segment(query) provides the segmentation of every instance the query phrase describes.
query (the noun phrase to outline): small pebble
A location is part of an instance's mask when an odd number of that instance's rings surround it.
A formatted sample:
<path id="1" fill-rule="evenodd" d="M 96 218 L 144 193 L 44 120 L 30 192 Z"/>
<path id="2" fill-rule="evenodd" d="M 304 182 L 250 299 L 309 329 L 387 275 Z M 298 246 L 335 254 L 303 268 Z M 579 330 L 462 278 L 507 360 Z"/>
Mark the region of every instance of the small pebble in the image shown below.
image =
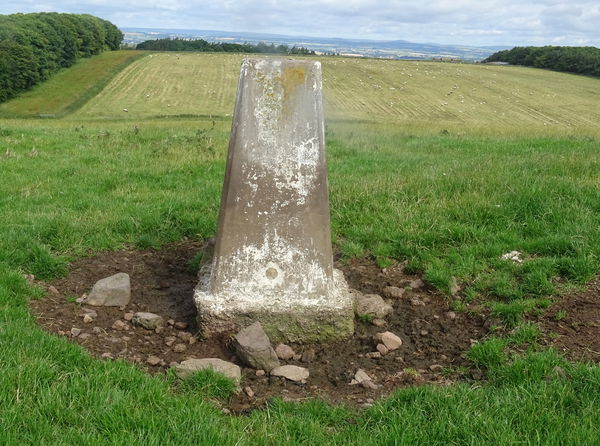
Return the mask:
<path id="1" fill-rule="evenodd" d="M 188 323 L 184 322 L 176 322 L 174 325 L 176 329 L 183 330 L 187 329 L 188 325 Z"/>
<path id="2" fill-rule="evenodd" d="M 381 358 L 381 354 L 378 350 L 377 352 L 370 352 L 365 354 L 366 357 L 372 359 L 374 359 Z"/>
<path id="3" fill-rule="evenodd" d="M 255 393 L 251 387 L 247 386 L 245 388 L 244 386 L 244 391 L 247 395 L 249 398 L 253 398 L 255 394 Z"/>
<path id="4" fill-rule="evenodd" d="M 51 285 L 48 287 L 48 291 L 53 294 L 58 295 L 59 293 L 59 292 L 56 287 L 55 287 Z"/>
<path id="5" fill-rule="evenodd" d="M 184 344 L 177 344 L 173 347 L 173 351 L 177 353 L 181 353 L 185 351 L 187 348 L 188 347 Z"/>
<path id="6" fill-rule="evenodd" d="M 127 321 L 131 321 L 133 319 L 134 315 L 134 313 L 130 312 L 124 314 L 123 319 Z"/>
<path id="7" fill-rule="evenodd" d="M 266 373 L 265 370 L 259 369 L 260 370 L 256 370 L 255 375 L 260 377 L 261 376 L 265 376 Z"/>
<path id="8" fill-rule="evenodd" d="M 457 316 L 455 312 L 454 311 L 450 311 L 446 313 L 446 317 L 451 320 L 455 320 Z"/>
<path id="9" fill-rule="evenodd" d="M 389 349 L 383 344 L 378 344 L 376 347 L 376 348 L 381 355 L 384 356 L 389 353 Z"/>
<path id="10" fill-rule="evenodd" d="M 82 330 L 78 328 L 73 327 L 70 331 L 72 337 L 76 337 L 80 335 Z"/>
<path id="11" fill-rule="evenodd" d="M 388 324 L 387 323 L 384 319 L 376 318 L 372 320 L 371 324 L 377 327 L 383 327 Z"/>
<path id="12" fill-rule="evenodd" d="M 155 356 L 149 356 L 146 361 L 149 364 L 153 366 L 154 366 L 158 365 L 161 361 L 161 359 L 159 357 Z"/>
<path id="13" fill-rule="evenodd" d="M 426 330 L 420 330 L 420 335 L 422 336 L 426 336 L 430 333 Z"/>
<path id="14" fill-rule="evenodd" d="M 85 314 L 83 318 L 83 322 L 86 323 L 90 323 L 94 321 L 93 317 L 88 314 Z"/>

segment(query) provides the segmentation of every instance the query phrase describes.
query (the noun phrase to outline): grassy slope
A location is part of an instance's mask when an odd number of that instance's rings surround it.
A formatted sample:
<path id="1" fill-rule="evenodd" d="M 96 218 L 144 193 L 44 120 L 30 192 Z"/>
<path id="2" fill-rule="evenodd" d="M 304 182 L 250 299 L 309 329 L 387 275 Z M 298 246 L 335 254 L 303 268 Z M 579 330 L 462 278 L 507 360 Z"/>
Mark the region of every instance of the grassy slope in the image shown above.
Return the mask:
<path id="1" fill-rule="evenodd" d="M 88 109 L 97 106 L 92 100 L 75 118 L 51 121 L 0 121 L 0 408 L 0 444 L 46 443 L 57 444 L 428 444 L 597 444 L 600 422 L 600 367 L 568 364 L 553 352 L 535 352 L 503 362 L 496 343 L 484 344 L 473 357 L 487 372 L 490 384 L 403 390 L 362 414 L 314 403 L 297 406 L 280 403 L 248 417 L 224 417 L 198 394 L 173 392 L 169 379 L 150 378 L 128 364 L 94 361 L 77 346 L 37 330 L 26 309 L 27 298 L 40 293 L 27 287 L 20 272 L 32 272 L 44 279 L 64 272 L 66 258 L 131 243 L 141 246 L 156 245 L 185 236 L 205 237 L 214 233 L 229 125 L 225 120 L 208 132 L 212 124 L 204 120 L 143 120 L 131 106 L 134 121 L 93 121 Z M 452 274 L 471 282 L 473 290 L 519 303 L 519 296 L 546 294 L 551 274 L 562 274 L 579 283 L 598 272 L 600 196 L 600 144 L 593 137 L 553 136 L 550 130 L 533 130 L 535 136 L 515 137 L 520 132 L 518 115 L 501 135 L 492 137 L 446 135 L 414 125 L 402 130 L 391 116 L 386 122 L 366 124 L 329 122 L 328 135 L 333 226 L 337 242 L 348 256 L 372 250 L 384 264 L 391 257 L 408 258 L 443 290 Z M 535 259 L 521 268 L 496 260 L 500 252 L 519 248 Z M 573 92 L 586 88 L 588 79 L 573 76 Z M 557 364 L 567 371 L 565 377 L 552 371 Z M 143 67 L 148 57 L 127 68 Z M 113 95 L 109 87 L 99 98 Z M 229 95 L 227 87 L 215 97 Z M 471 122 L 465 132 L 478 127 Z"/>
<path id="2" fill-rule="evenodd" d="M 425 131 L 447 129 L 453 132 L 470 132 L 474 130 L 494 132 L 537 131 L 547 133 L 549 129 L 559 132 L 595 128 L 600 116 L 596 79 L 528 68 L 449 64 L 428 62 L 324 58 L 323 63 L 326 115 L 328 120 L 379 121 Z M 93 99 L 77 114 L 78 118 L 127 118 L 140 119 L 158 116 L 192 115 L 201 116 L 225 116 L 232 113 L 241 56 L 229 54 L 174 54 L 164 53 L 145 58 L 130 66 L 112 80 L 102 94 Z"/>
<path id="3" fill-rule="evenodd" d="M 75 110 L 101 91 L 111 79 L 128 65 L 145 54 L 139 51 L 110 51 L 91 58 L 81 59 L 75 66 L 57 73 L 49 80 L 20 95 L 16 98 L 0 105 L 0 117 L 21 117 L 45 115 L 52 116 L 61 116 Z"/>

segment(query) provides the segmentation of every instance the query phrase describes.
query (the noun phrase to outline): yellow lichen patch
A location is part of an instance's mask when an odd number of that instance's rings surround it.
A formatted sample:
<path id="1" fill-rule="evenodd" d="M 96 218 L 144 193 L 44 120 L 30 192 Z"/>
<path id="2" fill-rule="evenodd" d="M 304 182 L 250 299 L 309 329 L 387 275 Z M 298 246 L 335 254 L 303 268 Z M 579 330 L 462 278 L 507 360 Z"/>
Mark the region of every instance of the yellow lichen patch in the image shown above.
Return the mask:
<path id="1" fill-rule="evenodd" d="M 295 91 L 297 87 L 305 82 L 306 76 L 306 68 L 303 66 L 299 66 L 295 67 L 287 67 L 285 68 L 281 78 L 282 88 L 283 86 L 284 99 L 286 99 Z"/>

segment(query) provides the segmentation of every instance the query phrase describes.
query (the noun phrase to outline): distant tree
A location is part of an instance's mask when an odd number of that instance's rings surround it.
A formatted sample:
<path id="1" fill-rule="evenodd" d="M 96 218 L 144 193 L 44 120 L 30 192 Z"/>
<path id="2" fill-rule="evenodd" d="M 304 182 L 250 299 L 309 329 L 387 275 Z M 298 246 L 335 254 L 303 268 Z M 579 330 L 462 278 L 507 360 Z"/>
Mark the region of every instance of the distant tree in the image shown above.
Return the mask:
<path id="1" fill-rule="evenodd" d="M 554 70 L 596 76 L 600 76 L 600 49 L 593 47 L 581 47 L 555 46 L 531 47 L 516 47 L 509 50 L 505 50 L 497 52 L 488 57 L 484 62 L 494 62 L 498 61 L 518 65 L 529 66 Z"/>
<path id="2" fill-rule="evenodd" d="M 288 46 L 283 44 L 276 46 L 273 43 L 269 44 L 261 42 L 255 45 L 247 43 L 240 44 L 236 43 L 228 43 L 214 42 L 210 43 L 203 39 L 189 40 L 178 38 L 164 38 L 166 39 L 147 40 L 138 44 L 135 49 L 141 50 L 162 51 L 187 51 L 210 52 L 226 52 L 249 53 L 291 54 L 314 55 L 314 51 L 304 48 L 294 47 L 290 49 Z"/>
<path id="3" fill-rule="evenodd" d="M 86 14 L 33 13 L 26 14 L 0 15 L 0 102 L 8 99 L 53 75 L 59 69 L 70 66 L 80 58 L 98 54 L 105 50 L 114 50 L 119 48 L 123 35 L 117 27 L 108 21 Z"/>

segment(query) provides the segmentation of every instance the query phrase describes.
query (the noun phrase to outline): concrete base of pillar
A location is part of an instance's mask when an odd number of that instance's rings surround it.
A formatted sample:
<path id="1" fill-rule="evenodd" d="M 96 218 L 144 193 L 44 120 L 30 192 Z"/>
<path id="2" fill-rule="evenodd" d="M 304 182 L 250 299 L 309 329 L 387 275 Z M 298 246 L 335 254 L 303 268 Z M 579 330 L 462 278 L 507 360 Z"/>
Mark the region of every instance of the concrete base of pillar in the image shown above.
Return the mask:
<path id="1" fill-rule="evenodd" d="M 332 290 L 329 295 L 319 299 L 295 299 L 286 304 L 285 300 L 273 299 L 262 299 L 256 296 L 213 294 L 209 293 L 211 266 L 207 265 L 200 271 L 200 280 L 195 292 L 195 303 L 198 310 L 198 321 L 203 337 L 209 337 L 225 333 L 234 333 L 256 321 L 260 322 L 272 342 L 295 342 L 306 343 L 341 340 L 350 337 L 354 332 L 354 301 L 341 271 L 335 270 Z"/>

